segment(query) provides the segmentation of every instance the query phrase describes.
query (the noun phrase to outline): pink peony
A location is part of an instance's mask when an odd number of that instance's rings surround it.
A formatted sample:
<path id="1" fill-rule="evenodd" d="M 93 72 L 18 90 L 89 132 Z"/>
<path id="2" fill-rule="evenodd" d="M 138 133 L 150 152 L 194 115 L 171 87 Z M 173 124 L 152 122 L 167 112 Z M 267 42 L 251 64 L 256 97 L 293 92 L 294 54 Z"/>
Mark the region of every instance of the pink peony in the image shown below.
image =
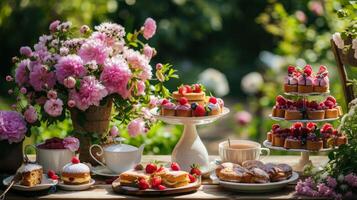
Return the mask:
<path id="1" fill-rule="evenodd" d="M 80 48 L 78 53 L 79 55 L 85 63 L 87 63 L 94 60 L 95 61 L 99 64 L 103 64 L 105 60 L 109 55 L 109 50 L 106 46 L 101 40 L 95 39 L 89 39 L 91 40 L 87 40 Z"/>
<path id="2" fill-rule="evenodd" d="M 131 137 L 134 137 L 145 132 L 145 123 L 142 119 L 138 118 L 136 119 L 135 119 L 129 123 L 128 128 L 128 132 Z"/>
<path id="3" fill-rule="evenodd" d="M 155 49 L 146 44 L 145 44 L 143 49 L 143 53 L 146 57 L 149 61 L 152 57 L 153 57 L 155 53 Z"/>
<path id="4" fill-rule="evenodd" d="M 21 142 L 24 138 L 27 131 L 26 123 L 22 115 L 17 112 L 13 111 L 0 111 L 0 140 L 8 140 L 9 143 L 16 143 Z"/>
<path id="5" fill-rule="evenodd" d="M 38 117 L 36 109 L 32 106 L 29 106 L 24 113 L 25 120 L 29 123 L 33 123 L 37 121 Z"/>
<path id="6" fill-rule="evenodd" d="M 44 66 L 40 64 L 36 64 L 33 68 L 33 69 L 30 73 L 30 78 L 29 82 L 33 87 L 35 91 L 41 91 L 46 88 L 53 88 L 56 82 L 55 78 L 55 74 L 52 72 L 47 71 L 47 68 Z"/>
<path id="7" fill-rule="evenodd" d="M 56 65 L 55 64 L 56 70 L 56 76 L 58 81 L 62 84 L 63 84 L 64 79 L 65 79 L 70 76 L 75 77 L 81 77 L 85 76 L 87 72 L 85 67 L 84 67 L 82 59 L 79 56 L 75 55 L 67 55 L 69 56 L 61 57 Z"/>
<path id="8" fill-rule="evenodd" d="M 149 39 L 154 36 L 154 35 L 156 31 L 156 24 L 155 20 L 154 20 L 151 18 L 147 18 L 145 21 L 143 28 L 143 34 L 144 38 L 148 40 Z"/>
<path id="9" fill-rule="evenodd" d="M 71 76 L 67 77 L 66 79 L 64 79 L 63 83 L 65 87 L 70 89 L 75 87 L 76 82 L 75 78 L 74 78 Z"/>
<path id="10" fill-rule="evenodd" d="M 150 79 L 152 76 L 152 68 L 149 63 L 149 61 L 144 55 L 140 54 L 140 52 L 130 49 L 125 49 L 124 54 L 124 56 L 128 63 L 131 69 L 136 69 L 140 70 L 139 73 L 138 78 L 145 80 Z"/>
<path id="11" fill-rule="evenodd" d="M 72 108 L 72 106 L 73 108 L 76 104 L 74 100 L 69 100 L 67 103 L 68 107 Z"/>
<path id="12" fill-rule="evenodd" d="M 63 101 L 60 99 L 50 99 L 46 101 L 44 105 L 44 109 L 48 115 L 52 116 L 53 117 L 57 117 L 61 115 L 63 110 Z"/>
<path id="13" fill-rule="evenodd" d="M 32 51 L 30 47 L 26 46 L 22 47 L 20 49 L 20 54 L 26 56 L 27 57 L 31 57 L 32 55 Z"/>
<path id="14" fill-rule="evenodd" d="M 55 90 L 51 90 L 47 92 L 47 98 L 52 99 L 57 99 L 57 92 Z"/>
<path id="15" fill-rule="evenodd" d="M 63 139 L 63 144 L 65 148 L 70 150 L 70 151 L 74 152 L 78 150 L 80 145 L 80 141 L 77 138 L 73 137 L 67 137 Z"/>
<path id="16" fill-rule="evenodd" d="M 127 92 L 127 86 L 132 74 L 126 62 L 122 59 L 118 58 L 114 58 L 104 64 L 104 67 L 102 72 L 100 76 L 100 80 L 106 88 L 109 93 L 117 93 L 119 94 L 125 99 Z"/>
<path id="17" fill-rule="evenodd" d="M 54 21 L 50 24 L 49 29 L 51 32 L 54 32 L 58 30 L 57 27 L 59 26 L 60 22 L 59 20 L 56 20 Z"/>
<path id="18" fill-rule="evenodd" d="M 15 79 L 16 83 L 20 86 L 28 82 L 29 79 L 28 75 L 29 71 L 30 60 L 28 59 L 24 59 L 26 60 L 23 60 L 19 63 L 17 69 L 16 67 L 15 75 Z"/>
<path id="19" fill-rule="evenodd" d="M 110 130 L 110 134 L 112 137 L 116 137 L 119 133 L 119 131 L 118 127 L 114 125 L 114 127 L 113 125 L 111 129 Z"/>
<path id="20" fill-rule="evenodd" d="M 235 119 L 238 124 L 243 126 L 246 125 L 251 122 L 252 118 L 251 114 L 249 112 L 245 111 L 239 111 L 241 112 L 237 112 L 235 115 Z"/>
<path id="21" fill-rule="evenodd" d="M 78 92 L 74 90 L 70 92 L 70 99 L 74 100 L 76 103 L 76 107 L 81 110 L 83 111 L 87 109 L 88 107 L 92 105 L 99 106 L 100 102 L 108 93 L 105 87 L 93 76 L 85 76 L 81 81 L 81 86 Z"/>
<path id="22" fill-rule="evenodd" d="M 145 94 L 145 86 L 146 88 L 145 83 L 144 81 L 138 81 L 137 86 L 137 96 L 140 96 Z"/>

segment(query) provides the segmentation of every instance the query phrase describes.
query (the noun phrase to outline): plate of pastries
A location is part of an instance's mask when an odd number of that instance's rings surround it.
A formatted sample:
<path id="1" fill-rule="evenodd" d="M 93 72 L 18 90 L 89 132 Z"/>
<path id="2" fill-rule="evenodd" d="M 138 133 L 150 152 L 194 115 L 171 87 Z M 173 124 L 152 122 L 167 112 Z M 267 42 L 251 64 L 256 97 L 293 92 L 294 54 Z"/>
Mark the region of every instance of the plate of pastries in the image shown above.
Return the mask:
<path id="1" fill-rule="evenodd" d="M 43 174 L 43 170 L 42 166 L 34 163 L 25 163 L 19 168 L 14 176 L 10 176 L 4 179 L 2 183 L 6 186 L 9 186 L 13 180 L 15 181 L 14 185 L 12 187 L 13 189 L 21 191 L 37 191 L 49 189 L 50 187 L 54 186 L 59 182 L 57 181 L 59 180 L 50 178 L 45 174 Z"/>
<path id="2" fill-rule="evenodd" d="M 118 178 L 112 183 L 112 187 L 114 191 L 122 194 L 139 195 L 160 195 L 179 194 L 184 193 L 195 192 L 201 185 L 201 172 L 197 166 L 193 165 L 190 172 L 182 171 L 177 163 L 173 162 L 169 164 L 169 166 L 158 165 L 154 163 L 149 163 L 144 166 L 143 164 L 138 164 L 132 169 L 120 174 Z"/>
<path id="3" fill-rule="evenodd" d="M 284 187 L 289 183 L 297 180 L 299 176 L 295 171 L 294 173 L 290 166 L 286 164 L 280 164 L 268 163 L 264 164 L 263 162 L 256 160 L 246 160 L 241 165 L 229 162 L 220 163 L 214 172 L 216 173 L 211 175 L 211 180 L 218 181 L 221 186 L 231 190 L 242 192 L 254 193 L 259 192 L 265 192 L 277 190 Z"/>

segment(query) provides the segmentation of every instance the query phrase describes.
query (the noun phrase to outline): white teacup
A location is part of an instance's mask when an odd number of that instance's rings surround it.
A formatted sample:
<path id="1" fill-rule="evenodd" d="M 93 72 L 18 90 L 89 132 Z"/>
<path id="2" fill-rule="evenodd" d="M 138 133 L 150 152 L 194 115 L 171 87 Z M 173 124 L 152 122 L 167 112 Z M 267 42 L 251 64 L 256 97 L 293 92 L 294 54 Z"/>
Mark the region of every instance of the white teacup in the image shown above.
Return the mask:
<path id="1" fill-rule="evenodd" d="M 33 145 L 26 145 L 24 149 L 24 151 L 25 159 L 29 160 L 28 159 L 26 152 L 28 148 L 34 148 L 36 151 L 36 162 L 43 167 L 44 173 L 48 173 L 48 170 L 53 170 L 57 173 L 60 173 L 64 165 L 71 162 L 71 159 L 75 156 L 75 152 L 73 152 L 68 149 L 49 149 L 39 148 L 37 144 L 37 146 Z"/>
<path id="2" fill-rule="evenodd" d="M 259 143 L 247 140 L 231 140 L 230 143 L 230 147 L 228 141 L 221 142 L 219 145 L 219 155 L 223 163 L 224 162 L 230 162 L 240 164 L 245 161 L 248 160 L 259 160 L 266 156 L 269 156 L 270 152 L 271 151 L 267 148 L 262 148 L 260 144 Z M 265 156 L 261 156 L 262 152 L 263 151 L 267 152 Z"/>

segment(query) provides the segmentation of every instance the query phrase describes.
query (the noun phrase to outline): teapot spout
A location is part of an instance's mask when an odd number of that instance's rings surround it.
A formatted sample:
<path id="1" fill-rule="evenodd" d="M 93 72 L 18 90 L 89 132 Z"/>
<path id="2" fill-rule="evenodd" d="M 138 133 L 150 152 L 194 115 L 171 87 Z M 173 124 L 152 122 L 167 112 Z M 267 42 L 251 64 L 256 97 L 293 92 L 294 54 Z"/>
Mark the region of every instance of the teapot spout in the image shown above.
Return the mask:
<path id="1" fill-rule="evenodd" d="M 141 162 L 141 159 L 145 145 L 146 144 L 142 144 L 138 149 L 137 159 L 136 162 L 139 163 Z"/>

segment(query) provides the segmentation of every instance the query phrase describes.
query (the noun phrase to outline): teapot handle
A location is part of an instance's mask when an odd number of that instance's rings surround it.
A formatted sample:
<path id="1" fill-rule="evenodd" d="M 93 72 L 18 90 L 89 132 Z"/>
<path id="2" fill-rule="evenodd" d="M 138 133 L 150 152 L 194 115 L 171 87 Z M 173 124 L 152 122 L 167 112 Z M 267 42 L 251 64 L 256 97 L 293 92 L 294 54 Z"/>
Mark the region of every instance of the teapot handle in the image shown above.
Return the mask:
<path id="1" fill-rule="evenodd" d="M 96 155 L 98 156 L 102 156 L 104 152 L 102 147 L 101 146 L 97 144 L 93 144 L 89 149 L 89 152 L 91 156 L 96 162 L 104 167 L 106 167 L 106 165 L 100 161 L 92 154 L 92 150 L 94 147 L 98 147 L 100 150 L 100 152 L 97 152 Z"/>
<path id="2" fill-rule="evenodd" d="M 138 153 L 136 163 L 140 163 L 141 161 L 141 159 L 145 145 L 146 144 L 142 144 L 139 148 L 138 151 L 139 149 Z"/>

